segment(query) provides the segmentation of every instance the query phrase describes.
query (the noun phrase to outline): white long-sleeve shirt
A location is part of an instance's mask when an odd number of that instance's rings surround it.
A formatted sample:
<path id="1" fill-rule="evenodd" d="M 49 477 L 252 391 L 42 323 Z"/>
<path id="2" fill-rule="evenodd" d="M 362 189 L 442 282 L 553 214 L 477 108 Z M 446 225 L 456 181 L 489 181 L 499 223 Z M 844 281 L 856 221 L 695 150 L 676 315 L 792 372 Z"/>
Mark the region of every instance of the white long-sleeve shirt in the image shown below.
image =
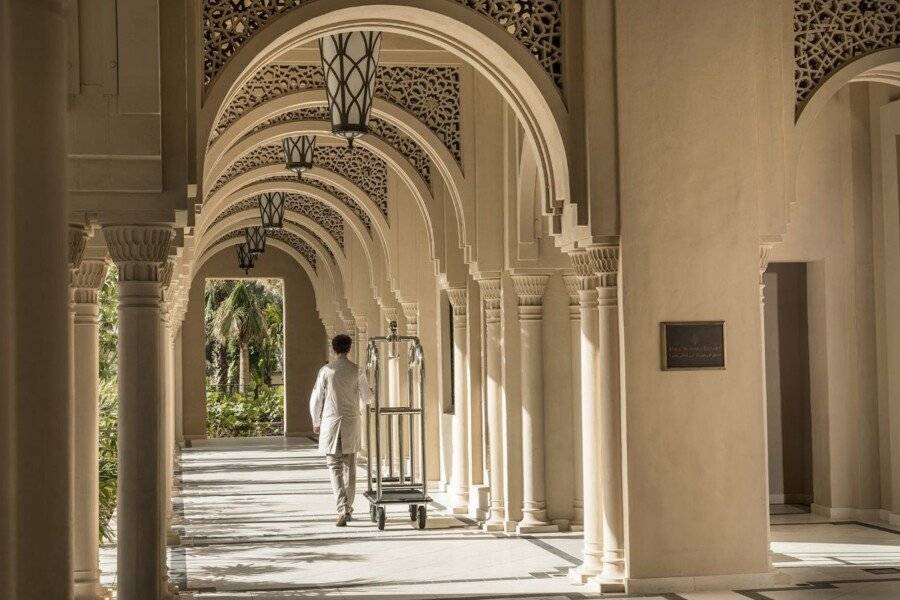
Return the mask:
<path id="1" fill-rule="evenodd" d="M 373 394 L 369 386 L 365 371 L 352 362 L 344 355 L 340 355 L 334 360 L 321 368 L 310 398 L 310 410 L 314 426 L 320 427 L 319 440 L 319 450 L 324 454 L 336 454 L 339 439 L 342 454 L 356 453 L 360 449 L 362 411 L 367 403 L 373 401 Z"/>

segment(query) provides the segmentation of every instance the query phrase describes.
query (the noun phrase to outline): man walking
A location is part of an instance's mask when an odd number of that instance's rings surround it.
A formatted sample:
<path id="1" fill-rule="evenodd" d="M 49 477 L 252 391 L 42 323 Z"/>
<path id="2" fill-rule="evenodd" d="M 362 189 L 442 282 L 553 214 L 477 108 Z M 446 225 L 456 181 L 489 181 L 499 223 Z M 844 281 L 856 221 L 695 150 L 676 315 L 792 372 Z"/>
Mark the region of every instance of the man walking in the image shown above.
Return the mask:
<path id="1" fill-rule="evenodd" d="M 361 412 L 365 405 L 373 400 L 373 396 L 364 371 L 347 358 L 353 342 L 349 336 L 341 334 L 332 338 L 332 348 L 336 355 L 335 359 L 320 369 L 310 400 L 310 407 L 315 432 L 319 434 L 319 451 L 325 455 L 336 500 L 338 517 L 336 523 L 339 528 L 345 526 L 352 516 L 356 477 L 355 464 L 356 454 L 360 448 Z"/>

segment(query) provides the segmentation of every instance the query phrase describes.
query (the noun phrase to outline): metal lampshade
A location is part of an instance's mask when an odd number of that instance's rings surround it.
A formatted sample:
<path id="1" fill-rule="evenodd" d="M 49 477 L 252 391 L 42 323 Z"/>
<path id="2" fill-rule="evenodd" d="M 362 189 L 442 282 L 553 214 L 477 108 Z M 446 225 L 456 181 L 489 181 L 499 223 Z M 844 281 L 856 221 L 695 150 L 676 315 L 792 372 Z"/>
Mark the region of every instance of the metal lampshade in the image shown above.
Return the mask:
<path id="1" fill-rule="evenodd" d="M 246 244 L 251 254 L 255 256 L 265 252 L 266 234 L 265 228 L 261 226 L 245 227 Z"/>
<path id="2" fill-rule="evenodd" d="M 239 244 L 237 251 L 239 266 L 239 268 L 244 270 L 246 275 L 250 272 L 248 271 L 253 268 L 254 264 L 253 254 L 251 253 L 247 243 Z"/>
<path id="3" fill-rule="evenodd" d="M 316 143 L 316 136 L 305 136 L 287 137 L 283 139 L 283 145 L 286 167 L 287 169 L 297 172 L 298 178 L 302 178 L 302 173 L 312 168 L 314 160 L 314 155 Z"/>
<path id="4" fill-rule="evenodd" d="M 281 228 L 282 227 L 285 208 L 284 204 L 285 198 L 283 192 L 278 191 L 274 192 L 268 192 L 261 194 L 259 198 L 262 226 L 267 229 Z"/>
<path id="5" fill-rule="evenodd" d="M 368 133 L 368 124 L 369 114 L 372 106 L 381 37 L 381 33 L 372 31 L 356 31 L 328 36 L 319 39 L 320 51 L 332 121 L 332 132 L 336 135 L 346 138 L 351 146 L 355 138 Z"/>

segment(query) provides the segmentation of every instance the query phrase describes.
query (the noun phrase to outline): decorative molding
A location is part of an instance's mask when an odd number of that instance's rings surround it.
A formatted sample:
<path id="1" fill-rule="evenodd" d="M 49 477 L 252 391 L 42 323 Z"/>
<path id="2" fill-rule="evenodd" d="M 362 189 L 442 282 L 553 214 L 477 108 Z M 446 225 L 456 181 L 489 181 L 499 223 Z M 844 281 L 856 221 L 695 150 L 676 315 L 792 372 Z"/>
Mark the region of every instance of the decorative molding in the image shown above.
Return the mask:
<path id="1" fill-rule="evenodd" d="M 569 299 L 569 306 L 577 306 L 579 303 L 579 298 L 578 294 L 580 287 L 580 279 L 578 275 L 574 274 L 570 275 L 564 275 L 563 280 Z"/>
<path id="2" fill-rule="evenodd" d="M 399 310 L 395 307 L 382 307 L 381 309 L 383 318 L 388 325 L 392 322 L 399 322 Z"/>
<path id="3" fill-rule="evenodd" d="M 153 282 L 160 282 L 161 263 L 166 260 L 173 235 L 173 229 L 167 226 L 141 225 L 123 225 L 121 226 L 104 226 L 103 231 L 111 258 L 117 265 L 120 282 L 140 281 Z"/>
<path id="4" fill-rule="evenodd" d="M 459 319 L 460 321 L 454 320 L 454 326 L 464 326 L 467 313 L 467 298 L 468 300 L 467 288 L 462 287 L 456 288 L 448 288 L 446 291 L 451 306 L 454 319 Z"/>
<path id="5" fill-rule="evenodd" d="M 821 84 L 836 71 L 855 59 L 875 51 L 900 46 L 900 2 L 896 0 L 794 0 L 793 24 L 794 42 L 794 78 L 796 109 L 798 115 Z"/>
<path id="6" fill-rule="evenodd" d="M 460 74 L 457 67 L 428 65 L 379 66 L 376 77 L 375 96 L 398 106 L 413 115 L 428 127 L 445 145 L 457 161 L 461 162 Z M 324 75 L 319 65 L 269 64 L 262 67 L 248 80 L 231 100 L 221 115 L 210 135 L 209 145 L 215 141 L 225 130 L 252 109 L 269 101 L 291 93 L 302 91 L 321 90 L 324 99 Z M 322 116 L 317 107 L 303 110 L 314 116 Z M 324 120 L 331 121 L 330 112 L 325 114 Z"/>
<path id="7" fill-rule="evenodd" d="M 351 150 L 335 146 L 319 146 L 316 151 L 316 166 L 333 172 L 347 178 L 355 185 L 364 191 L 376 205 L 387 220 L 388 213 L 387 164 L 365 148 L 355 147 Z M 230 181 L 242 174 L 261 167 L 284 164 L 283 148 L 279 143 L 270 145 L 257 147 L 239 158 L 218 178 L 209 195 L 214 194 Z"/>
<path id="8" fill-rule="evenodd" d="M 501 290 L 501 281 L 498 277 L 491 279 L 482 279 L 478 280 L 485 319 L 485 323 L 488 325 L 500 322 L 502 315 Z"/>
<path id="9" fill-rule="evenodd" d="M 563 56 L 562 0 L 452 0 L 477 12 L 491 20 L 522 44 L 555 82 L 562 89 L 564 61 Z M 202 15 L 202 32 L 203 88 L 207 88 L 228 62 L 248 40 L 274 18 L 314 0 L 204 0 Z"/>
<path id="10" fill-rule="evenodd" d="M 570 254 L 575 274 L 582 279 L 580 285 L 587 285 L 592 284 L 591 277 L 597 277 L 597 285 L 602 288 L 613 288 L 618 286 L 619 255 L 619 245 L 605 245 L 591 246 L 584 250 L 574 252 Z"/>

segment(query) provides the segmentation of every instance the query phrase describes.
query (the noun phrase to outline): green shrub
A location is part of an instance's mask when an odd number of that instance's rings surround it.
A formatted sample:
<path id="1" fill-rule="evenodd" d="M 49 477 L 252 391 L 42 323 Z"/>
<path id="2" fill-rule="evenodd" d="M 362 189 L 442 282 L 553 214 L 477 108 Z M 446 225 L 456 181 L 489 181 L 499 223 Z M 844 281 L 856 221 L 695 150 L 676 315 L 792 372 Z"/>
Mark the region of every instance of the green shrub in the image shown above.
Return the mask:
<path id="1" fill-rule="evenodd" d="M 207 434 L 208 438 L 274 436 L 282 435 L 284 418 L 284 396 L 282 387 L 270 387 L 262 384 L 244 394 L 237 392 L 221 393 L 214 388 L 207 388 Z"/>

